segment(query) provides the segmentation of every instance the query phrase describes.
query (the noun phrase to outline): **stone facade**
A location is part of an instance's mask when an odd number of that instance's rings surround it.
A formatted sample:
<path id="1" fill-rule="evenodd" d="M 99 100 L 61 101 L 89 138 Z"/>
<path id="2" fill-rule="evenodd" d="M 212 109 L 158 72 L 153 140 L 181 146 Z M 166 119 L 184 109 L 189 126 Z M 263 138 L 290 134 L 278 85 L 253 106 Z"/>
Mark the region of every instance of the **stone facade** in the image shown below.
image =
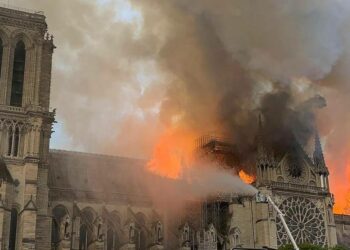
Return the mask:
<path id="1" fill-rule="evenodd" d="M 334 200 L 329 188 L 328 179 L 329 173 L 324 160 L 320 141 L 317 133 L 315 133 L 315 145 L 313 156 L 309 157 L 303 149 L 296 143 L 296 148 L 292 151 L 277 156 L 265 146 L 264 136 L 262 136 L 264 123 L 260 120 L 260 131 L 258 137 L 257 163 L 255 167 L 256 179 L 253 184 L 261 194 L 270 196 L 284 214 L 288 225 L 294 237 L 298 243 L 311 243 L 331 247 L 337 245 L 337 229 L 333 211 Z M 256 197 L 244 197 L 227 198 L 226 203 L 229 207 L 229 214 L 230 220 L 225 224 L 226 229 L 218 233 L 226 235 L 226 249 L 237 247 L 260 248 L 267 247 L 276 249 L 282 245 L 291 243 L 276 212 L 270 204 L 266 202 L 257 201 Z M 205 149 L 204 154 L 220 155 L 216 158 L 230 165 L 224 157 L 231 152 L 229 144 L 215 138 L 201 138 L 198 146 Z"/>
<path id="2" fill-rule="evenodd" d="M 144 161 L 119 157 L 106 156 L 55 150 L 51 150 L 50 159 L 48 184 L 50 188 L 49 195 L 50 204 L 49 208 L 53 219 L 55 232 L 52 243 L 53 249 L 163 249 L 163 225 L 162 220 L 163 216 L 153 209 L 150 199 L 146 194 L 142 179 L 147 175 L 143 168 Z M 86 238 L 87 248 L 82 247 L 82 238 Z M 134 171 L 127 170 L 130 166 Z M 86 234 L 81 231 L 87 230 Z"/>
<path id="3" fill-rule="evenodd" d="M 144 162 L 135 159 L 53 150 L 48 150 L 55 112 L 49 110 L 52 55 L 55 47 L 52 36 L 48 35 L 45 16 L 40 12 L 31 13 L 12 9 L 0 8 L 0 156 L 0 240 L 0 249 L 20 250 L 31 249 L 99 249 L 103 250 L 184 249 L 220 249 L 277 247 L 289 241 L 275 212 L 268 203 L 259 202 L 253 197 L 232 197 L 228 195 L 199 205 L 199 210 L 186 219 L 170 218 L 166 214 L 155 210 L 143 181 L 148 175 L 143 169 Z M 332 215 L 333 200 L 328 183 L 328 171 L 324 161 L 319 138 L 315 134 L 315 148 L 313 158 L 309 157 L 301 148 L 297 148 L 298 167 L 291 160 L 295 156 L 288 152 L 277 160 L 266 150 L 262 141 L 259 142 L 255 186 L 261 193 L 270 195 L 286 216 L 292 231 L 298 242 L 310 242 L 326 246 L 335 246 L 338 240 L 344 245 L 349 244 L 349 217 Z M 214 140 L 201 140 L 201 148 L 211 147 L 211 151 L 231 147 Z M 167 228 L 165 221 L 175 220 L 176 228 Z"/>
<path id="4" fill-rule="evenodd" d="M 8 249 L 9 245 L 13 249 L 48 249 L 50 245 L 50 232 L 46 229 L 50 227 L 51 219 L 48 214 L 48 196 L 47 175 L 49 144 L 51 133 L 51 126 L 54 120 L 54 112 L 49 112 L 49 104 L 52 54 L 54 48 L 52 37 L 47 34 L 47 27 L 44 16 L 10 9 L 0 8 L 0 28 L 1 50 L 0 107 L 0 149 L 3 160 L 12 177 L 12 181 L 2 180 L 5 185 L 10 191 L 2 197 L 1 217 L 7 226 L 2 228 L 1 249 Z M 15 242 L 9 242 L 9 230 L 16 233 Z M 16 224 L 10 224 L 11 216 L 17 220 Z"/>
<path id="5" fill-rule="evenodd" d="M 341 245 L 350 247 L 350 216 L 348 215 L 335 215 L 336 230 L 337 234 L 338 244 Z"/>

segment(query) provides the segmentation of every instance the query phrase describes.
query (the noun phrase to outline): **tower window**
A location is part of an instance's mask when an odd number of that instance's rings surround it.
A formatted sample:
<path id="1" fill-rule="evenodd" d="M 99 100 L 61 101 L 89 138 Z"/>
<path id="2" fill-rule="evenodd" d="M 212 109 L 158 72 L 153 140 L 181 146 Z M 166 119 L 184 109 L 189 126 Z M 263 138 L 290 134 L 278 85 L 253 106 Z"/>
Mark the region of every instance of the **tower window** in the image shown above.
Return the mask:
<path id="1" fill-rule="evenodd" d="M 14 137 L 13 155 L 14 156 L 16 156 L 17 158 L 19 151 L 19 129 L 18 126 L 15 130 Z"/>
<path id="2" fill-rule="evenodd" d="M 0 78 L 1 76 L 1 72 L 2 64 L 3 50 L 3 43 L 0 37 Z"/>
<path id="3" fill-rule="evenodd" d="M 17 220 L 18 214 L 16 209 L 14 207 L 11 211 L 11 219 L 9 241 L 9 250 L 15 250 L 16 248 L 16 244 L 17 226 Z"/>
<path id="4" fill-rule="evenodd" d="M 19 155 L 19 148 L 20 134 L 19 129 L 17 126 L 14 131 L 12 127 L 10 127 L 10 128 L 8 131 L 8 150 L 7 155 L 10 156 L 18 157 Z"/>
<path id="5" fill-rule="evenodd" d="M 12 151 L 13 135 L 13 130 L 11 126 L 8 131 L 8 148 L 7 155 L 10 156 L 11 156 Z"/>
<path id="6" fill-rule="evenodd" d="M 12 79 L 11 97 L 10 101 L 10 105 L 13 106 L 18 106 L 18 107 L 22 106 L 23 88 L 24 81 L 25 63 L 26 54 L 25 47 L 24 43 L 21 41 L 19 41 L 16 46 L 14 56 L 13 72 Z"/>

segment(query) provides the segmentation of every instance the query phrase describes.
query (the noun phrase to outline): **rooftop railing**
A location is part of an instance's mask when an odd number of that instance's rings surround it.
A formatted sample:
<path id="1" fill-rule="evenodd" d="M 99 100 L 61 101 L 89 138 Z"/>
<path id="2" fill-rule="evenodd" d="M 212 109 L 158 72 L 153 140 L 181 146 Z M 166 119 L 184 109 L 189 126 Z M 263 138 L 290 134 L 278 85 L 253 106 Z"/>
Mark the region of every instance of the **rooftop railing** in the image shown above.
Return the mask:
<path id="1" fill-rule="evenodd" d="M 323 193 L 327 192 L 327 190 L 323 188 L 314 186 L 306 185 L 302 185 L 290 183 L 278 182 L 273 181 L 272 183 L 271 181 L 271 186 L 275 188 L 286 189 L 288 190 L 303 191 L 314 193 Z"/>
<path id="2" fill-rule="evenodd" d="M 51 117 L 55 115 L 55 109 L 38 106 L 29 105 L 25 107 L 17 107 L 13 106 L 5 105 L 0 104 L 0 111 L 9 112 L 23 113 L 30 112 L 41 112 L 50 113 Z"/>

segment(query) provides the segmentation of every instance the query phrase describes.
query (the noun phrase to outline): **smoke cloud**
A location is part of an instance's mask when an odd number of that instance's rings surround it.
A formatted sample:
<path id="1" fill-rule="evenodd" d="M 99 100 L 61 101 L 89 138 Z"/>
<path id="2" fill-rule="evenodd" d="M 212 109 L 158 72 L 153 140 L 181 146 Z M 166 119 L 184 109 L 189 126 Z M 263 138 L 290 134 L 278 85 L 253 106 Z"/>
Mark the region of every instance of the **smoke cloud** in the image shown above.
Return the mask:
<path id="1" fill-rule="evenodd" d="M 346 114 L 349 103 L 349 34 L 349 4 L 346 0 L 277 1 L 225 0 L 218 2 L 206 0 L 93 1 L 73 0 L 17 0 L 16 4 L 44 10 L 48 18 L 49 30 L 55 35 L 58 48 L 55 54 L 52 96 L 52 105 L 58 109 L 58 117 L 74 143 L 73 147 L 79 147 L 85 150 L 139 157 L 149 157 L 156 141 L 169 128 L 188 130 L 199 136 L 211 132 L 223 135 L 235 143 L 239 149 L 237 156 L 240 163 L 248 165 L 255 151 L 258 113 L 263 113 L 266 137 L 274 149 L 287 150 L 297 142 L 306 147 L 316 127 L 320 130 L 325 145 L 326 155 L 331 171 L 332 190 L 336 193 L 336 199 L 341 200 L 349 182 L 349 153 L 350 117 Z"/>

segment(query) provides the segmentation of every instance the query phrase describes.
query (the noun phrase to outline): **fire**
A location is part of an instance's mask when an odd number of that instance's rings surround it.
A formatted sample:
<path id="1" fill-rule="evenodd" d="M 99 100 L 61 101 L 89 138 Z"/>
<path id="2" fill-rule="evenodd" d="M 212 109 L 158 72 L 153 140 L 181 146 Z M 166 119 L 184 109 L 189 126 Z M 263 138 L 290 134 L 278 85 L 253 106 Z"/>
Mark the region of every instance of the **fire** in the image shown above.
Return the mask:
<path id="1" fill-rule="evenodd" d="M 335 197 L 335 204 L 333 209 L 334 213 L 339 214 L 350 214 L 350 191 L 349 187 L 350 179 L 350 163 L 345 164 L 341 161 L 331 161 L 329 164 L 330 174 L 329 179 L 330 177 L 331 191 Z M 345 167 L 340 167 L 343 165 Z M 335 167 L 338 166 L 338 168 Z"/>
<path id="2" fill-rule="evenodd" d="M 158 140 L 154 149 L 152 158 L 147 164 L 147 168 L 154 173 L 165 177 L 174 178 L 174 179 L 179 178 L 182 172 L 183 168 L 190 165 L 192 161 L 193 142 L 196 137 L 193 133 L 176 129 L 168 129 L 162 134 Z"/>
<path id="3" fill-rule="evenodd" d="M 239 171 L 239 176 L 245 183 L 250 184 L 254 182 L 255 181 L 255 177 L 247 174 L 247 173 L 242 170 Z"/>

